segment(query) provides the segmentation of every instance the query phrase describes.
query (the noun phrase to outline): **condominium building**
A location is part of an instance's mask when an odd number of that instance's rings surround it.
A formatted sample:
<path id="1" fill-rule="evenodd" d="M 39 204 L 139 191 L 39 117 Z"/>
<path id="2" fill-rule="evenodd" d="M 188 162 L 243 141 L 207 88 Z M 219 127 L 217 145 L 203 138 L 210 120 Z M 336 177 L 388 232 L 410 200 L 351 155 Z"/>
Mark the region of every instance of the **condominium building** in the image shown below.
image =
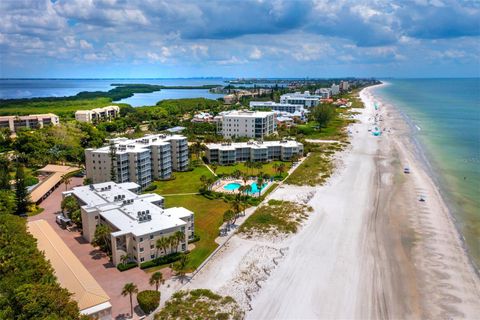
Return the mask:
<path id="1" fill-rule="evenodd" d="M 81 207 L 81 213 L 83 236 L 87 241 L 92 242 L 97 225 L 107 225 L 111 230 L 110 236 L 112 253 L 112 260 L 115 266 L 122 262 L 122 256 L 128 255 L 133 261 L 140 263 L 151 260 L 159 256 L 178 251 L 183 252 L 187 251 L 188 241 L 194 238 L 194 213 L 182 207 L 163 209 L 164 198 L 157 194 L 139 194 L 135 193 L 141 188 L 138 184 L 130 182 L 124 183 L 108 182 L 86 186 L 77 187 L 63 193 L 64 197 L 69 196 L 74 196 Z M 156 248 L 157 239 L 170 236 L 180 231 L 186 236 L 169 248 L 161 249 Z"/>
<path id="2" fill-rule="evenodd" d="M 331 89 L 330 87 L 331 91 L 331 94 L 334 95 L 338 95 L 340 92 L 340 86 L 336 84 L 332 84 Z"/>
<path id="3" fill-rule="evenodd" d="M 261 138 L 273 134 L 276 129 L 274 112 L 246 111 L 232 111 L 228 112 L 224 112 L 215 118 L 217 122 L 217 132 L 223 135 L 224 138 L 245 137 L 256 138 Z"/>
<path id="4" fill-rule="evenodd" d="M 59 125 L 59 118 L 57 115 L 50 113 L 46 114 L 38 114 L 23 116 L 0 116 L 0 128 L 9 128 L 11 132 L 15 132 L 20 128 L 26 128 L 33 129 L 42 128 L 48 125 Z"/>
<path id="5" fill-rule="evenodd" d="M 251 101 L 250 104 L 250 108 L 254 109 L 263 108 L 268 108 L 275 111 L 286 112 L 293 114 L 297 112 L 304 113 L 305 109 L 302 105 L 298 104 L 278 103 L 271 101 Z"/>
<path id="6" fill-rule="evenodd" d="M 343 91 L 348 91 L 349 89 L 349 82 L 347 81 L 341 81 L 339 87 L 340 85 L 340 90 Z"/>
<path id="7" fill-rule="evenodd" d="M 88 122 L 88 123 L 101 121 L 106 120 L 110 120 L 118 116 L 120 112 L 120 108 L 117 106 L 106 106 L 108 107 L 99 108 L 88 110 L 79 110 L 75 112 L 75 120 L 82 122 Z"/>
<path id="8" fill-rule="evenodd" d="M 321 97 L 321 99 L 329 99 L 331 97 L 332 93 L 331 89 L 329 88 L 320 88 L 315 91 L 315 94 Z"/>
<path id="9" fill-rule="evenodd" d="M 217 163 L 221 165 L 233 164 L 237 162 L 248 161 L 256 162 L 257 161 L 263 162 L 275 160 L 279 160 L 286 161 L 290 160 L 295 156 L 303 156 L 303 145 L 299 142 L 291 140 L 283 140 L 281 141 L 252 141 L 241 143 L 231 143 L 207 144 L 206 156 L 209 163 Z"/>
<path id="10" fill-rule="evenodd" d="M 138 139 L 117 138 L 110 141 L 111 144 L 97 149 L 85 149 L 86 171 L 86 176 L 96 183 L 104 182 L 112 180 L 112 156 L 114 156 L 113 164 L 116 182 L 134 182 L 139 184 L 143 188 L 147 186 L 155 179 L 167 179 L 171 177 L 172 171 L 184 171 L 188 169 L 189 161 L 189 155 L 187 138 L 180 135 L 166 135 L 159 134 L 155 135 L 147 135 Z"/>
<path id="11" fill-rule="evenodd" d="M 306 91 L 303 93 L 298 92 L 281 95 L 280 99 L 280 103 L 301 105 L 307 108 L 310 108 L 318 105 L 322 97 L 320 96 L 315 95 L 311 95 L 309 91 Z"/>

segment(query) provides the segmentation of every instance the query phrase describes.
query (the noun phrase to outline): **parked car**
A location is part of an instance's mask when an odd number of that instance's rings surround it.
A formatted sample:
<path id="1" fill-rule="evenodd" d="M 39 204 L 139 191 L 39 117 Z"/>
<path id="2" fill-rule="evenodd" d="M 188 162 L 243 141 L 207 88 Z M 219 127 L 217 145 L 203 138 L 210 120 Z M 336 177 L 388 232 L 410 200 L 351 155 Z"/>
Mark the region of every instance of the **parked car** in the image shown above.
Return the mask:
<path id="1" fill-rule="evenodd" d="M 60 214 L 56 216 L 56 223 L 60 225 L 62 228 L 66 228 L 66 227 L 71 225 L 71 219 L 68 219 L 70 218 L 64 216 L 63 214 Z"/>

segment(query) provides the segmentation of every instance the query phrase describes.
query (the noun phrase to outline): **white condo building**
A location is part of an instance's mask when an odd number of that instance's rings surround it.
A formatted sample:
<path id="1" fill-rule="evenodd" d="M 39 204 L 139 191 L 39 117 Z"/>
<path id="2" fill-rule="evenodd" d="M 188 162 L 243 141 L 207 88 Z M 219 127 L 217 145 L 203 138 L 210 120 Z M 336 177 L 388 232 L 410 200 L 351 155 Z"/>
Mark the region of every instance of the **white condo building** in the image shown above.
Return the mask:
<path id="1" fill-rule="evenodd" d="M 115 152 L 114 169 L 116 182 L 134 182 L 139 184 L 143 188 L 147 186 L 155 179 L 167 179 L 171 177 L 172 171 L 184 171 L 188 169 L 189 161 L 189 155 L 187 138 L 181 135 L 167 135 L 157 134 L 155 135 L 147 135 L 138 139 L 117 138 L 111 140 Z M 111 181 L 112 146 L 108 145 L 101 148 L 85 150 L 86 172 L 86 176 L 96 183 Z"/>
<path id="2" fill-rule="evenodd" d="M 79 110 L 75 112 L 75 119 L 80 122 L 88 122 L 88 123 L 101 121 L 102 120 L 110 120 L 118 116 L 120 112 L 120 108 L 117 106 L 106 106 L 108 107 L 99 108 L 88 110 Z"/>
<path id="3" fill-rule="evenodd" d="M 0 116 L 0 128 L 9 128 L 11 132 L 15 132 L 18 128 L 26 128 L 33 129 L 42 128 L 47 125 L 54 125 L 54 126 L 59 124 L 59 118 L 57 115 L 50 113 L 46 114 L 38 114 L 22 116 Z"/>
<path id="4" fill-rule="evenodd" d="M 276 129 L 274 112 L 248 111 L 231 111 L 229 112 L 224 112 L 215 118 L 217 122 L 217 132 L 223 135 L 224 138 L 244 137 L 255 138 L 262 138 L 270 135 L 274 133 Z"/>
<path id="5" fill-rule="evenodd" d="M 164 198 L 157 194 L 139 194 L 135 193 L 141 188 L 138 184 L 130 182 L 118 184 L 114 181 L 86 186 L 77 187 L 63 193 L 64 197 L 69 196 L 74 196 L 81 207 L 81 212 L 83 236 L 87 241 L 92 242 L 97 226 L 103 224 L 109 226 L 112 231 L 111 235 L 112 260 L 115 265 L 121 263 L 121 257 L 128 254 L 134 262 L 141 263 L 169 253 L 178 251 L 183 252 L 187 250 L 188 240 L 194 239 L 194 213 L 182 207 L 163 209 Z M 178 242 L 178 247 L 164 250 L 155 248 L 157 239 L 170 236 L 179 231 L 185 233 L 185 238 Z"/>
<path id="6" fill-rule="evenodd" d="M 281 141 L 253 141 L 238 143 L 231 143 L 207 144 L 206 156 L 209 163 L 217 163 L 221 165 L 233 164 L 237 162 L 248 161 L 257 162 L 255 161 L 265 162 L 275 160 L 279 160 L 286 161 L 290 160 L 295 156 L 303 156 L 303 144 L 293 140 L 283 140 Z"/>
<path id="7" fill-rule="evenodd" d="M 249 103 L 250 108 L 254 109 L 259 108 L 270 108 L 271 110 L 283 112 L 287 112 L 293 114 L 297 112 L 302 114 L 306 111 L 304 107 L 303 106 L 298 104 L 278 103 L 271 101 L 250 101 L 250 105 Z"/>
<path id="8" fill-rule="evenodd" d="M 339 86 L 340 88 L 340 90 L 344 91 L 348 91 L 349 89 L 349 82 L 347 81 L 341 81 Z"/>
<path id="9" fill-rule="evenodd" d="M 336 84 L 332 84 L 331 89 L 330 87 L 331 91 L 331 94 L 334 95 L 338 95 L 340 92 L 340 86 Z"/>
<path id="10" fill-rule="evenodd" d="M 331 89 L 329 88 L 320 88 L 315 91 L 315 94 L 319 96 L 323 99 L 329 99 L 331 97 L 332 93 Z"/>
<path id="11" fill-rule="evenodd" d="M 292 104 L 301 105 L 307 108 L 309 108 L 317 106 L 320 102 L 321 96 L 313 95 L 311 95 L 309 91 L 305 91 L 304 93 L 296 92 L 297 93 L 292 93 L 281 95 L 280 99 L 280 103 L 287 104 Z"/>

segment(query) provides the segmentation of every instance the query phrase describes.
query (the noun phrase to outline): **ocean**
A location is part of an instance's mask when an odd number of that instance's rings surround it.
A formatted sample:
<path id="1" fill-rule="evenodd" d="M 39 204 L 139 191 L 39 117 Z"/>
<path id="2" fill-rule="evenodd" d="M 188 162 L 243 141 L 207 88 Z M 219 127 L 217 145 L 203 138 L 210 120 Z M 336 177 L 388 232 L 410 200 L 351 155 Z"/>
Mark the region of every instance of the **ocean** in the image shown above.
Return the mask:
<path id="1" fill-rule="evenodd" d="M 417 141 L 421 147 L 437 183 L 450 209 L 461 234 L 464 238 L 467 250 L 478 270 L 480 266 L 480 77 L 470 79 L 417 79 L 385 80 L 388 85 L 374 89 L 374 93 L 400 110 L 413 125 L 412 130 Z"/>
<path id="2" fill-rule="evenodd" d="M 222 85 L 226 85 L 224 78 L 189 78 L 181 79 L 176 79 L 0 79 L 0 99 L 11 99 L 41 97 L 54 97 L 71 96 L 83 91 L 107 91 L 113 88 L 110 84 L 117 83 L 131 83 L 152 84 L 170 86 L 187 86 L 210 85 L 215 84 Z M 133 106 L 145 106 L 154 105 L 159 101 L 167 99 L 190 98 L 204 97 L 205 98 L 216 99 L 223 96 L 223 94 L 215 94 L 203 89 L 182 90 L 172 89 L 166 89 L 157 92 L 136 94 L 132 97 L 118 101 L 116 102 L 127 103 Z"/>

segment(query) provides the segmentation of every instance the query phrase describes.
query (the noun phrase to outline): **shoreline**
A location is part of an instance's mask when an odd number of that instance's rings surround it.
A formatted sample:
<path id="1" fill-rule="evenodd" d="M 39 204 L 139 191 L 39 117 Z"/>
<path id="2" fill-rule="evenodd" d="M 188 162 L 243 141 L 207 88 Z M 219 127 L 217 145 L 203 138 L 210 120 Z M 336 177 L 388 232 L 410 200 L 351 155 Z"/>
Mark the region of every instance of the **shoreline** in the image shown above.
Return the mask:
<path id="1" fill-rule="evenodd" d="M 411 261 L 410 267 L 416 278 L 414 291 L 418 293 L 418 297 L 421 302 L 418 307 L 422 317 L 445 318 L 457 317 L 474 318 L 480 311 L 480 307 L 473 302 L 480 301 L 480 286 L 477 272 L 468 254 L 458 229 L 455 224 L 455 220 L 442 194 L 434 168 L 430 165 L 429 160 L 424 151 L 422 143 L 416 138 L 413 128 L 416 127 L 411 119 L 392 104 L 384 104 L 385 114 L 384 124 L 391 125 L 394 129 L 390 139 L 383 140 L 381 149 L 392 148 L 398 155 L 394 158 L 400 162 L 397 166 L 397 170 L 401 172 L 405 163 L 409 165 L 413 172 L 396 178 L 404 181 L 397 181 L 393 185 L 401 191 L 393 194 L 389 200 L 390 209 L 397 211 L 398 215 L 407 221 L 406 228 L 412 229 L 411 234 L 413 238 L 408 245 L 402 243 L 401 247 Z M 417 198 L 421 195 L 426 196 L 426 203 L 420 203 Z M 407 230 L 400 231 L 401 236 L 408 234 Z M 370 93 L 373 99 L 379 100 L 374 94 Z M 383 170 L 388 171 L 388 167 Z"/>
<path id="2" fill-rule="evenodd" d="M 247 240 L 235 233 L 229 241 L 190 282 L 180 285 L 179 281 L 170 281 L 167 290 L 162 291 L 163 301 L 176 289 L 189 289 L 206 288 L 234 298 L 246 312 L 246 319 L 296 319 L 319 318 L 327 319 L 416 318 L 447 318 L 456 317 L 473 318 L 480 313 L 480 286 L 456 235 L 456 229 L 449 217 L 440 195 L 412 151 L 407 141 L 402 140 L 407 136 L 408 126 L 395 110 L 387 107 L 374 110 L 373 86 L 363 89 L 360 94 L 366 108 L 352 110 L 360 112 L 355 117 L 358 121 L 349 127 L 351 134 L 349 147 L 335 155 L 337 167 L 332 176 L 324 185 L 314 187 L 281 185 L 267 199 L 289 200 L 310 205 L 315 209 L 296 234 L 282 239 L 255 238 Z M 375 124 L 381 128 L 390 128 L 377 138 L 369 131 Z M 406 158 L 410 159 L 411 174 L 407 177 L 402 171 Z M 428 194 L 426 206 L 417 201 L 418 191 Z"/>
<path id="3" fill-rule="evenodd" d="M 441 195 L 442 200 L 448 210 L 448 213 L 457 231 L 459 240 L 461 241 L 463 249 L 469 260 L 472 267 L 479 278 L 480 278 L 480 265 L 477 264 L 469 252 L 465 237 L 459 225 L 463 223 L 455 216 L 454 212 L 464 210 L 453 202 L 456 200 L 454 195 L 450 194 L 446 187 L 442 187 L 442 179 L 445 183 L 446 179 L 440 173 L 436 173 L 437 167 L 433 164 L 430 157 L 434 157 L 426 149 L 426 147 L 419 137 L 418 134 L 421 129 L 409 115 L 394 104 L 384 97 L 375 93 L 372 93 L 374 97 L 384 105 L 394 109 L 402 118 L 410 130 L 408 134 L 408 141 L 417 161 L 419 161 L 422 168 L 429 176 Z M 384 82 L 385 85 L 390 85 L 392 83 Z"/>

